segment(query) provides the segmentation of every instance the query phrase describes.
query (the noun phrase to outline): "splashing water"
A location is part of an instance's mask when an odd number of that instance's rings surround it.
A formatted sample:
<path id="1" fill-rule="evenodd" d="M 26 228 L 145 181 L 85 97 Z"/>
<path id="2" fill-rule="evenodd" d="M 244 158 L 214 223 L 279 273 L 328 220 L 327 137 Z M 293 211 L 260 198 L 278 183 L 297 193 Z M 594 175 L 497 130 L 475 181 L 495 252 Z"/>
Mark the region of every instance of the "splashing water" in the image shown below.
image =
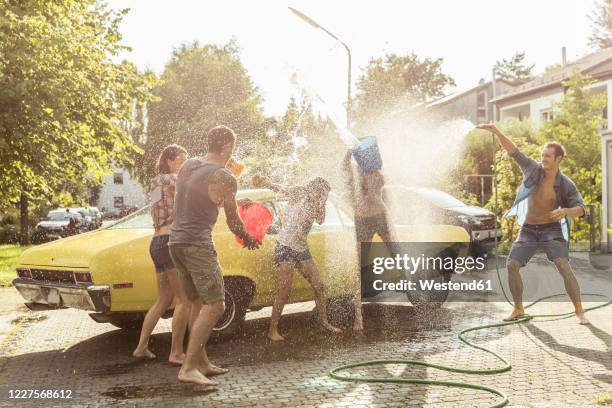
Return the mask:
<path id="1" fill-rule="evenodd" d="M 445 122 L 440 126 L 439 131 L 447 135 L 451 139 L 456 142 L 461 142 L 466 135 L 477 127 L 470 121 L 466 119 L 453 119 Z"/>
<path id="2" fill-rule="evenodd" d="M 290 157 L 292 162 L 298 165 L 300 161 L 299 159 L 300 153 L 305 149 L 308 144 L 308 140 L 303 136 L 299 134 L 301 127 L 302 121 L 305 114 L 310 107 L 310 103 L 304 106 L 297 119 L 295 127 L 291 135 L 291 139 L 287 142 L 293 144 L 293 151 Z"/>
<path id="3" fill-rule="evenodd" d="M 359 144 L 359 140 L 345 126 L 340 118 L 327 104 L 312 87 L 306 85 L 305 81 L 296 71 L 291 75 L 290 82 L 291 85 L 299 89 L 308 100 L 310 104 L 316 107 L 319 111 L 327 116 L 335 125 L 339 133 L 341 139 L 348 149 L 356 148 Z"/>

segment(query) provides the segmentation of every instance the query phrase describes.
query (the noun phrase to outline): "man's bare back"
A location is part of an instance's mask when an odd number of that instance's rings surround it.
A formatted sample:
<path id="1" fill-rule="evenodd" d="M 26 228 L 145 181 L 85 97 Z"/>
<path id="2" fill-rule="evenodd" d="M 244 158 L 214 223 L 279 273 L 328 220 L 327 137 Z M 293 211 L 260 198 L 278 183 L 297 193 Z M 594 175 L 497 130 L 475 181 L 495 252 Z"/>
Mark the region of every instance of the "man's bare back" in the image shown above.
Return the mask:
<path id="1" fill-rule="evenodd" d="M 537 189 L 528 199 L 528 208 L 525 223 L 530 224 L 545 224 L 555 222 L 551 215 L 552 211 L 558 208 L 557 196 L 554 187 L 555 176 L 550 177 L 544 177 Z"/>

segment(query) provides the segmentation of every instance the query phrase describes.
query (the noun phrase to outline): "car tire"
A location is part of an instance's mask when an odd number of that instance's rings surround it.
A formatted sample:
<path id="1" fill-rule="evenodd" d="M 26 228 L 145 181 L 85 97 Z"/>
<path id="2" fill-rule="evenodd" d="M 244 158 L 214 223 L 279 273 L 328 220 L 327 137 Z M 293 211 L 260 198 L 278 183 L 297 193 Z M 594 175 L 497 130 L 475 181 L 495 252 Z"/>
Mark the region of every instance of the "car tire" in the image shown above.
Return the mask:
<path id="1" fill-rule="evenodd" d="M 113 314 L 108 317 L 108 322 L 114 326 L 124 330 L 135 331 L 140 331 L 142 327 L 144 320 L 144 313 L 122 313 L 120 314 Z"/>
<path id="2" fill-rule="evenodd" d="M 243 328 L 246 316 L 247 309 L 252 299 L 255 292 L 255 288 L 253 282 L 245 278 L 240 278 L 230 277 L 224 279 L 225 293 L 225 311 L 213 329 L 212 337 L 216 340 L 222 341 L 227 340 L 237 335 Z"/>
<path id="3" fill-rule="evenodd" d="M 409 290 L 405 292 L 408 299 L 416 308 L 426 308 L 435 309 L 441 307 L 449 296 L 449 290 L 431 290 L 433 291 L 422 290 L 419 284 L 419 280 L 435 280 L 436 282 L 443 283 L 450 281 L 453 271 L 444 269 L 441 270 L 433 268 L 420 268 L 413 274 L 406 275 L 407 280 L 415 282 L 415 290 Z M 457 255 L 453 253 L 443 253 L 436 256 L 444 258 L 449 257 L 456 258 Z"/>

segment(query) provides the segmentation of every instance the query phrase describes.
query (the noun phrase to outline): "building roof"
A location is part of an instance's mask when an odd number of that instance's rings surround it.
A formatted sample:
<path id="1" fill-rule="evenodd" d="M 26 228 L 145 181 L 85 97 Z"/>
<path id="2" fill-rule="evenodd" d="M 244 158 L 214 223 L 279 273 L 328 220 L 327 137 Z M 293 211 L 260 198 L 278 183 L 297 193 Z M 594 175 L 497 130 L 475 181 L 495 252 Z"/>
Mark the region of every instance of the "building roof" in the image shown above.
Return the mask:
<path id="1" fill-rule="evenodd" d="M 492 81 L 488 81 L 473 87 L 465 88 L 460 89 L 453 92 L 440 98 L 426 104 L 426 108 L 431 108 L 441 106 L 451 102 L 456 99 L 466 95 L 486 88 L 492 85 Z M 495 80 L 498 82 L 503 82 L 509 85 L 513 85 L 511 82 L 504 79 L 499 78 Z"/>
<path id="2" fill-rule="evenodd" d="M 560 85 L 562 81 L 568 79 L 572 72 L 576 69 L 580 72 L 584 73 L 604 63 L 612 60 L 612 48 L 587 55 L 575 61 L 560 67 L 544 73 L 538 76 L 532 80 L 514 88 L 514 89 L 493 99 L 492 102 L 496 102 L 539 91 L 551 87 Z"/>

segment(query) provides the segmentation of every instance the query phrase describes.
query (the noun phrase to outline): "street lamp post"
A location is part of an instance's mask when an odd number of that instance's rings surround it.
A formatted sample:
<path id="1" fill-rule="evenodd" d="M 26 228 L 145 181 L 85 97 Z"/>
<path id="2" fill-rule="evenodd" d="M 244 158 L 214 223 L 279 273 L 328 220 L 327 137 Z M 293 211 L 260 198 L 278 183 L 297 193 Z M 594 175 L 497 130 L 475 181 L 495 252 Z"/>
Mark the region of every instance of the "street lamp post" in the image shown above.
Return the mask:
<path id="1" fill-rule="evenodd" d="M 337 41 L 346 49 L 348 56 L 348 67 L 347 90 L 347 102 L 346 113 L 347 129 L 350 129 L 351 113 L 351 53 L 349 47 L 335 35 L 304 14 L 301 12 L 291 7 L 288 7 L 291 11 L 303 20 L 312 26 L 323 31 L 331 37 Z"/>

